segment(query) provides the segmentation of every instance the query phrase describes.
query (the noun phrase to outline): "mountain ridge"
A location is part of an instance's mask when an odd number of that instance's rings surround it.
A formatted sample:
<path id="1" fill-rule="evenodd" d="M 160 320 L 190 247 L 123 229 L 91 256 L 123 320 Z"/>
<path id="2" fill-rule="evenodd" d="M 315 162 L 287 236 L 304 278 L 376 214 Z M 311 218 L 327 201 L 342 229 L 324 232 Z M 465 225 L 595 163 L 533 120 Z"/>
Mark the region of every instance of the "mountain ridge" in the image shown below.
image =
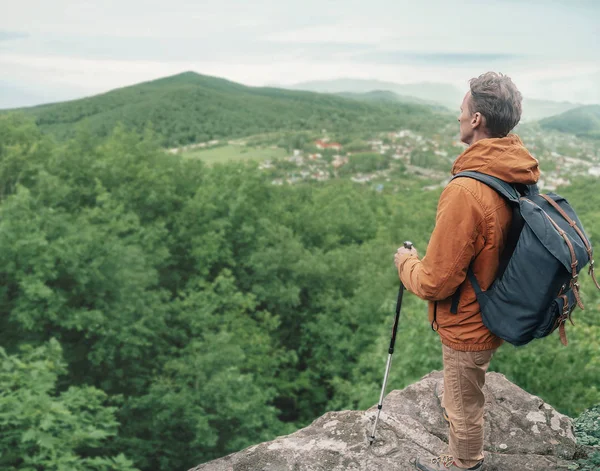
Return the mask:
<path id="1" fill-rule="evenodd" d="M 359 93 L 363 94 L 378 91 L 388 91 L 406 97 L 419 99 L 431 104 L 442 105 L 452 112 L 458 109 L 465 93 L 453 85 L 440 82 L 417 82 L 405 84 L 375 80 L 359 79 L 342 79 L 303 82 L 289 86 L 289 89 L 314 91 L 324 93 Z M 559 114 L 582 105 L 577 103 L 547 100 L 523 97 L 523 121 L 534 121 Z"/>
<path id="2" fill-rule="evenodd" d="M 294 131 L 324 129 L 344 131 L 387 130 L 408 126 L 443 125 L 449 118 L 427 106 L 416 104 L 359 101 L 328 94 L 264 87 L 251 87 L 224 79 L 189 72 L 179 74 L 117 89 L 91 97 L 59 103 L 10 110 L 3 112 L 23 113 L 32 117 L 43 131 L 53 134 L 59 139 L 72 138 L 80 127 L 85 127 L 94 135 L 102 137 L 109 135 L 117 124 L 121 123 L 127 128 L 142 132 L 151 122 L 165 147 L 224 138 L 242 137 L 269 131 Z"/>
<path id="3" fill-rule="evenodd" d="M 541 120 L 539 125 L 544 129 L 551 129 L 566 133 L 574 134 L 580 137 L 588 137 L 600 139 L 600 105 L 585 105 L 567 111 L 558 115 Z"/>

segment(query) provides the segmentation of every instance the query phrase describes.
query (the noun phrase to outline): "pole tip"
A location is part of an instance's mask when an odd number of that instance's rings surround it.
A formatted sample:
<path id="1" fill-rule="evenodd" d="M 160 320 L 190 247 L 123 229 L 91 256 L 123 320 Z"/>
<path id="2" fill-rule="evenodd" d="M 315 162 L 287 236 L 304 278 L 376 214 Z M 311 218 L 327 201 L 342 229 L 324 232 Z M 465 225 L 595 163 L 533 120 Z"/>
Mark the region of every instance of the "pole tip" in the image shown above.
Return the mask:
<path id="1" fill-rule="evenodd" d="M 372 445 L 375 439 L 375 438 L 376 437 L 372 436 L 370 437 L 369 438 L 369 445 Z"/>

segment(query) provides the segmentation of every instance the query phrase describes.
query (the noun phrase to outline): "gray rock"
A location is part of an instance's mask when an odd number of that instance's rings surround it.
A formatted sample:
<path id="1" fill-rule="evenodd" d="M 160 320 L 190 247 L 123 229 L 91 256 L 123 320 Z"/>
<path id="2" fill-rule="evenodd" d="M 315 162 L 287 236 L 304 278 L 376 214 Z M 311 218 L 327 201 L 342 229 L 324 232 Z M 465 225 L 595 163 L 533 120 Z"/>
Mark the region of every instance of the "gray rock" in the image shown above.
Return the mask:
<path id="1" fill-rule="evenodd" d="M 368 440 L 377 411 L 376 406 L 364 411 L 344 411 L 327 413 L 309 426 L 294 433 L 198 466 L 189 471 L 359 471 L 401 471 L 414 469 L 409 460 L 417 455 L 428 459 L 446 451 L 448 440 L 448 427 L 441 414 L 441 409 L 433 393 L 435 384 L 443 379 L 442 372 L 433 372 L 418 382 L 400 391 L 393 391 L 385 398 L 375 441 L 370 447 Z M 507 471 L 518 470 L 543 471 L 567 469 L 571 462 L 585 454 L 584 449 L 575 443 L 571 419 L 559 413 L 541 399 L 526 392 L 509 381 L 502 374 L 490 373 L 486 376 L 485 453 L 486 471 Z"/>

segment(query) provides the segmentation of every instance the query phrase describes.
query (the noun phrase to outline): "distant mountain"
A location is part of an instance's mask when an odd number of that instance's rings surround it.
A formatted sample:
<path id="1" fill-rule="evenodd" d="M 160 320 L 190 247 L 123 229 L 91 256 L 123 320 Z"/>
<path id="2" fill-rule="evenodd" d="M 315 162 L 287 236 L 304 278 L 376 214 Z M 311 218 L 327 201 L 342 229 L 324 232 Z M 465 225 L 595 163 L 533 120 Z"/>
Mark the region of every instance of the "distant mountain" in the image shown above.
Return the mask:
<path id="1" fill-rule="evenodd" d="M 325 93 L 341 93 L 345 92 L 358 93 L 363 93 L 375 91 L 390 91 L 402 96 L 416 98 L 430 103 L 433 102 L 440 104 L 451 110 L 458 110 L 464 96 L 464 92 L 452 85 L 444 83 L 434 83 L 428 82 L 404 84 L 374 80 L 352 79 L 337 79 L 326 81 L 315 81 L 300 83 L 287 88 L 298 90 L 304 90 Z"/>
<path id="2" fill-rule="evenodd" d="M 448 110 L 438 103 L 421 99 L 411 96 L 407 96 L 399 95 L 391 91 L 381 90 L 369 91 L 371 92 L 361 93 L 348 92 L 334 93 L 336 95 L 356 100 L 372 102 L 393 102 L 400 103 L 417 104 L 431 107 L 440 110 Z"/>
<path id="3" fill-rule="evenodd" d="M 561 132 L 575 134 L 581 137 L 588 137 L 600 139 L 600 105 L 586 105 L 565 112 L 559 115 L 541 120 L 540 124 L 542 128 L 556 130 Z"/>
<path id="4" fill-rule="evenodd" d="M 44 101 L 44 97 L 38 94 L 14 85 L 8 82 L 0 81 L 0 108 L 10 108 L 18 106 L 26 106 Z"/>
<path id="5" fill-rule="evenodd" d="M 352 79 L 333 79 L 335 80 L 313 81 L 305 82 L 283 87 L 289 89 L 310 91 L 322 93 L 342 93 L 346 92 L 359 93 L 365 93 L 378 90 L 384 90 L 393 91 L 400 85 L 395 83 L 376 80 Z"/>
<path id="6" fill-rule="evenodd" d="M 337 80 L 304 82 L 288 88 L 328 93 L 344 94 L 345 97 L 349 94 L 364 94 L 375 93 L 376 97 L 385 92 L 392 92 L 401 97 L 400 101 L 409 103 L 412 98 L 415 103 L 441 105 L 457 113 L 467 88 L 463 91 L 452 85 L 443 83 L 431 83 L 427 82 L 408 84 L 402 84 L 373 80 L 351 79 L 335 79 Z M 537 120 L 558 114 L 582 105 L 575 103 L 523 98 L 523 121 Z"/>
<path id="7" fill-rule="evenodd" d="M 79 127 L 84 126 L 95 135 L 106 137 L 120 121 L 125 127 L 141 131 L 150 121 L 166 147 L 215 139 L 237 137 L 279 130 L 312 130 L 325 128 L 332 131 L 361 131 L 395 129 L 402 127 L 425 129 L 448 122 L 448 118 L 428 107 L 415 104 L 350 100 L 338 96 L 270 88 L 249 87 L 223 79 L 188 72 L 115 90 L 96 96 L 72 101 L 15 110 L 33 116 L 41 129 L 63 139 L 73 136 Z"/>
<path id="8" fill-rule="evenodd" d="M 548 117 L 557 115 L 569 110 L 582 106 L 581 104 L 566 102 L 560 102 L 545 100 L 533 99 L 524 97 L 522 107 L 523 105 L 523 121 L 530 121 L 539 120 Z"/>
<path id="9" fill-rule="evenodd" d="M 19 108 L 38 105 L 41 103 L 47 103 L 74 99 L 76 97 L 85 95 L 85 90 L 77 87 L 45 83 L 43 86 L 0 80 L 0 112 L 13 108 Z"/>

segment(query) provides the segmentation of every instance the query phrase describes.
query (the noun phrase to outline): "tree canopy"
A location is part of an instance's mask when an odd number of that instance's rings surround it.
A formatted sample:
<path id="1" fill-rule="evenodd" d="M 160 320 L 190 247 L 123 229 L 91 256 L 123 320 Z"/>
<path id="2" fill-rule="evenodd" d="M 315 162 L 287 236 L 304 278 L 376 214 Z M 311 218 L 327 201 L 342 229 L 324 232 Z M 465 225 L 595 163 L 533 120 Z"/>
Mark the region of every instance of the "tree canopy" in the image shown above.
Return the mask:
<path id="1" fill-rule="evenodd" d="M 159 136 L 116 129 L 105 141 L 83 128 L 69 142 L 57 142 L 25 117 L 10 114 L 0 117 L 0 261 L 2 265 L 0 332 L 0 461 L 4 470 L 181 470 L 299 428 L 328 410 L 369 407 L 378 401 L 398 283 L 392 255 L 403 240 L 411 239 L 423 254 L 433 225 L 439 191 L 423 191 L 418 183 L 403 179 L 397 190 L 376 191 L 340 178 L 323 183 L 275 186 L 253 162 L 207 166 L 197 160 L 180 158 L 162 151 Z M 583 276 L 585 311 L 576 311 L 567 349 L 553 336 L 521 349 L 503 346 L 491 367 L 572 417 L 599 402 L 600 296 Z M 404 387 L 441 365 L 440 342 L 427 323 L 424 302 L 409 294 L 405 298 L 389 389 Z M 577 211 L 594 244 L 600 236 L 598 181 L 590 179 L 562 191 Z"/>

